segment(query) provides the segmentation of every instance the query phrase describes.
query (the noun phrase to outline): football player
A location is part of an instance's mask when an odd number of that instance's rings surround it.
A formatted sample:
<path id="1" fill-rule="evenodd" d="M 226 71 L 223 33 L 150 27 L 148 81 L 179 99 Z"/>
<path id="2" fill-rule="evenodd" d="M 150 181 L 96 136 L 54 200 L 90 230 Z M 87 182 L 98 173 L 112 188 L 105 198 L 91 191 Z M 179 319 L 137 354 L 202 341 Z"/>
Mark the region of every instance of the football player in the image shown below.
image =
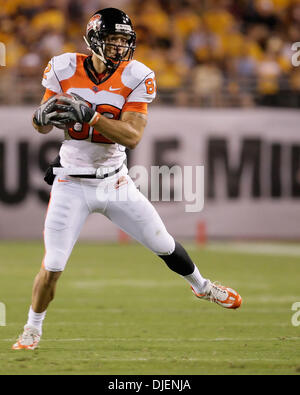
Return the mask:
<path id="1" fill-rule="evenodd" d="M 156 96 L 156 84 L 154 72 L 143 64 L 133 59 L 136 42 L 136 35 L 130 19 L 123 11 L 112 8 L 96 11 L 88 23 L 85 40 L 91 52 L 90 56 L 78 53 L 66 53 L 52 58 L 45 70 L 42 83 L 46 90 L 41 104 L 35 112 L 33 118 L 33 126 L 40 133 L 45 134 L 50 132 L 54 126 L 63 129 L 65 137 L 57 159 L 47 173 L 46 180 L 49 184 L 53 184 L 44 229 L 45 254 L 41 268 L 34 281 L 31 304 L 24 332 L 13 346 L 15 350 L 24 349 L 33 350 L 38 346 L 42 333 L 42 326 L 49 303 L 53 300 L 57 281 L 64 270 L 74 245 L 89 214 L 96 212 L 104 215 L 139 242 L 150 249 L 164 261 L 170 269 L 183 277 L 190 285 L 194 294 L 199 298 L 215 302 L 224 308 L 235 309 L 241 305 L 241 298 L 237 292 L 232 289 L 214 283 L 202 277 L 199 271 L 181 244 L 175 241 L 168 231 L 152 204 L 141 194 L 128 174 L 125 149 L 134 149 L 141 139 L 147 122 L 147 106 Z"/>

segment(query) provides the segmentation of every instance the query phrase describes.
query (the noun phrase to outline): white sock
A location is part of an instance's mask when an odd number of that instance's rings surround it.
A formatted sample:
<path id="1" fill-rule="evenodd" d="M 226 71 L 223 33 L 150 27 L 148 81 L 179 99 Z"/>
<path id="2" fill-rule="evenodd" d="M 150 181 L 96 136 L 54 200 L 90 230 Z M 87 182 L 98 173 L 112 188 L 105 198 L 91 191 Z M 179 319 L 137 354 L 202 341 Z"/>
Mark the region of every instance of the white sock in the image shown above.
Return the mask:
<path id="1" fill-rule="evenodd" d="M 42 329 L 43 321 L 46 315 L 46 311 L 45 311 L 41 313 L 35 313 L 32 308 L 32 306 L 30 306 L 28 317 L 27 325 L 30 325 L 36 327 L 40 332 L 41 335 L 42 333 Z"/>
<path id="2" fill-rule="evenodd" d="M 189 275 L 183 276 L 186 281 L 192 286 L 196 293 L 202 293 L 205 286 L 207 282 L 207 280 L 202 277 L 197 267 L 195 265 L 195 269 L 193 273 Z"/>

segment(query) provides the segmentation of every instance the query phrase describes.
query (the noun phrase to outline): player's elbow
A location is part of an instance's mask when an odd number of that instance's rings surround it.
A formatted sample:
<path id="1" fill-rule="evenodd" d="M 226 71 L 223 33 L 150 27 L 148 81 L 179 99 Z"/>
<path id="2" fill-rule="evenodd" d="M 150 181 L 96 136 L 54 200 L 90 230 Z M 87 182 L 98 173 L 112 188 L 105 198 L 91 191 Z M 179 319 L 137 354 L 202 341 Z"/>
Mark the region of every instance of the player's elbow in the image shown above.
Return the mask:
<path id="1" fill-rule="evenodd" d="M 127 144 L 127 148 L 133 150 L 131 149 L 135 149 L 139 142 L 140 141 L 131 141 Z"/>
<path id="2" fill-rule="evenodd" d="M 130 149 L 135 149 L 139 143 L 141 139 L 141 136 L 139 135 L 137 135 L 133 137 L 128 141 L 127 148 Z"/>
<path id="3" fill-rule="evenodd" d="M 136 129 L 132 131 L 130 138 L 128 141 L 127 148 L 130 149 L 135 149 L 139 143 L 142 137 L 142 131 L 136 130 Z"/>

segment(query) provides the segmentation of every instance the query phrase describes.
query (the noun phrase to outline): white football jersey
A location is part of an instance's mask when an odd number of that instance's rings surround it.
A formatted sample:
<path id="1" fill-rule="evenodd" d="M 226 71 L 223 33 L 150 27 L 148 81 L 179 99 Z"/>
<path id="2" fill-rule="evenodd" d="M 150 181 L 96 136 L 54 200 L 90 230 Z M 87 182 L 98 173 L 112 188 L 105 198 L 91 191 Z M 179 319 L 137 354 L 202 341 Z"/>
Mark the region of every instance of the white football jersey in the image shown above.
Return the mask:
<path id="1" fill-rule="evenodd" d="M 84 61 L 89 56 L 77 53 L 66 53 L 52 58 L 45 70 L 42 85 L 46 88 L 56 93 L 76 93 L 88 102 L 91 107 L 101 114 L 109 118 L 118 120 L 124 111 L 135 111 L 136 103 L 150 103 L 156 97 L 156 85 L 154 72 L 143 64 L 135 60 L 122 62 L 115 72 L 108 78 L 104 78 L 99 84 L 95 84 L 89 77 L 84 66 Z M 61 163 L 63 167 L 88 167 L 97 168 L 101 166 L 119 168 L 126 158 L 125 147 L 108 139 L 86 123 L 82 124 L 77 123 L 65 132 L 65 139 L 60 150 Z"/>

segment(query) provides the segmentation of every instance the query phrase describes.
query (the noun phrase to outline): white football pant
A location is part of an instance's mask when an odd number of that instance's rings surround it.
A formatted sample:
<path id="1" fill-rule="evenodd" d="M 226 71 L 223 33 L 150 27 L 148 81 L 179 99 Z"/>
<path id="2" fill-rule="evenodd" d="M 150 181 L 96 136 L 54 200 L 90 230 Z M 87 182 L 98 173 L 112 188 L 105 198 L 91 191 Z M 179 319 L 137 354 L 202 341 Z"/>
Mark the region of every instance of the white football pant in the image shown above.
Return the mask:
<path id="1" fill-rule="evenodd" d="M 97 179 L 81 179 L 68 176 L 62 177 L 56 176 L 52 189 L 45 224 L 44 236 L 45 244 L 45 254 L 43 266 L 46 270 L 53 272 L 63 271 L 82 228 L 89 214 L 94 213 L 99 213 L 104 215 L 125 232 L 158 255 L 169 255 L 175 250 L 175 242 L 173 238 L 167 231 L 160 217 L 153 206 L 136 187 L 129 175 L 125 165 L 120 172 L 103 180 Z"/>

